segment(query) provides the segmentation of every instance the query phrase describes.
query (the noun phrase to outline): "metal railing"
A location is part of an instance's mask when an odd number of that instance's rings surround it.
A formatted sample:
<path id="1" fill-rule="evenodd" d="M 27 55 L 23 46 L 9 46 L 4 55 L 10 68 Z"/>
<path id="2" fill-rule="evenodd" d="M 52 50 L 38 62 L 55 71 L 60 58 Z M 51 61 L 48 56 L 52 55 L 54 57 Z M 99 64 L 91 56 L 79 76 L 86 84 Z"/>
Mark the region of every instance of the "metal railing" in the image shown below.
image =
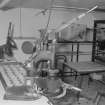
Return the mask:
<path id="1" fill-rule="evenodd" d="M 58 45 L 61 44 L 70 45 L 71 46 L 71 50 L 68 52 L 69 51 L 65 52 L 67 51 L 61 52 L 55 52 L 58 54 L 62 54 L 60 53 L 65 54 L 63 53 L 68 54 L 69 54 L 71 58 L 70 62 L 71 60 L 73 63 L 73 59 L 75 55 L 76 57 L 76 62 L 80 61 L 79 60 L 79 56 L 82 55 L 91 55 L 92 57 L 92 46 L 93 42 L 91 41 L 60 41 L 57 43 Z M 86 51 L 83 49 L 85 51 L 81 51 L 80 49 L 81 45 L 91 45 L 91 49 L 88 50 L 90 51 Z M 74 47 L 75 47 L 75 48 L 74 49 Z"/>

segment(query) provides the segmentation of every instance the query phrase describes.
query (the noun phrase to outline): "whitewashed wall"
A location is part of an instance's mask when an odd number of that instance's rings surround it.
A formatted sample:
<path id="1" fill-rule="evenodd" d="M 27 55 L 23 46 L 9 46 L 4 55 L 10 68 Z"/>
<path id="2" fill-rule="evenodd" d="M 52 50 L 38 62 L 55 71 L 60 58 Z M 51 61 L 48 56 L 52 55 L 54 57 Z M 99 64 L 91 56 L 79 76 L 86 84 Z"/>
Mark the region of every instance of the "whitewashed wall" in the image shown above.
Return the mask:
<path id="1" fill-rule="evenodd" d="M 46 24 L 47 24 L 48 16 L 48 12 L 44 15 L 40 14 L 36 16 L 36 14 L 41 10 L 30 9 L 26 9 L 22 8 L 21 11 L 21 26 L 20 23 L 20 9 L 18 8 L 16 9 L 10 10 L 5 12 L 1 11 L 0 12 L 0 42 L 2 42 L 6 38 L 8 30 L 9 21 L 10 21 L 14 24 L 15 24 L 14 36 L 32 36 L 39 37 L 40 33 L 38 31 L 39 29 L 44 28 L 45 28 Z M 49 26 L 50 29 L 54 29 L 59 26 L 62 22 L 64 22 L 68 21 L 72 19 L 80 14 L 81 14 L 81 12 L 73 11 L 53 11 L 52 14 Z M 77 22 L 83 24 L 87 24 L 88 27 L 93 27 L 94 18 L 95 20 L 97 16 L 98 19 L 102 19 L 102 16 L 104 19 L 105 15 L 103 14 L 97 14 L 93 13 L 95 14 L 89 14 L 83 18 L 79 21 Z M 23 51 L 22 53 L 21 48 L 22 40 L 18 40 L 16 41 L 18 45 L 19 50 L 15 51 L 15 55 L 17 59 L 18 60 L 24 62 L 28 57 L 28 55 L 23 54 Z"/>

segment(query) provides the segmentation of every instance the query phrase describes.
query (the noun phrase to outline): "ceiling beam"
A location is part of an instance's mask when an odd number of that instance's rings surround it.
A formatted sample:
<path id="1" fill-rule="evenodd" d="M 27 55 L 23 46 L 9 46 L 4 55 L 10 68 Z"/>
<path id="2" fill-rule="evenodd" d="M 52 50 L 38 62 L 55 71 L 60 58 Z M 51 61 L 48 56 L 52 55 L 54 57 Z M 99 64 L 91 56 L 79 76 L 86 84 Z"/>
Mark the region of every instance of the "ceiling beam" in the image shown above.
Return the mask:
<path id="1" fill-rule="evenodd" d="M 3 0 L 0 4 L 0 8 L 2 8 L 8 4 L 11 0 Z"/>
<path id="2" fill-rule="evenodd" d="M 84 8 L 74 7 L 62 6 L 55 6 L 57 5 L 54 6 L 51 8 L 58 9 L 56 8 L 61 9 L 63 8 L 64 9 L 75 9 L 80 10 L 84 10 L 88 11 L 90 9 Z"/>
<path id="3" fill-rule="evenodd" d="M 98 8 L 94 11 L 99 12 L 104 12 L 105 14 L 105 9 L 99 8 Z"/>

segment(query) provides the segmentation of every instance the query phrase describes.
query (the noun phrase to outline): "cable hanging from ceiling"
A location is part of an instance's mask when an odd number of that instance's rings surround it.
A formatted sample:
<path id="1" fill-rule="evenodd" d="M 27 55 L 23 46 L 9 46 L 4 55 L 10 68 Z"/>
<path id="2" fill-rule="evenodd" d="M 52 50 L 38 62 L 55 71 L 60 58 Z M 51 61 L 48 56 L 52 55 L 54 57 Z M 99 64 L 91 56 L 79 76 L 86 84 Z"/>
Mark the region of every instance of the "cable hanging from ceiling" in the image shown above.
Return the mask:
<path id="1" fill-rule="evenodd" d="M 53 8 L 52 8 L 55 0 L 51 0 L 51 1 L 49 9 L 49 14 L 47 23 L 45 29 L 46 33 L 45 31 L 45 41 L 47 37 L 47 34 L 50 22 L 52 13 Z"/>
<path id="2" fill-rule="evenodd" d="M 20 6 L 19 11 L 19 32 L 20 30 L 19 35 L 20 33 L 19 37 L 22 37 L 22 12 L 21 14 L 22 11 Z"/>

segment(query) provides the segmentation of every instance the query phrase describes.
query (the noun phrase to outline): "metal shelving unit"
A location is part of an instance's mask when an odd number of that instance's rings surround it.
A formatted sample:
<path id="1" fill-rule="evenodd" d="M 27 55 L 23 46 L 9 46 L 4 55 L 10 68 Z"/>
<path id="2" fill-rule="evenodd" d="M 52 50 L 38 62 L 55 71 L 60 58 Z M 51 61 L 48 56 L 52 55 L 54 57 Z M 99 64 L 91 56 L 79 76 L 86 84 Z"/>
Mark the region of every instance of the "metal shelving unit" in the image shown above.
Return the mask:
<path id="1" fill-rule="evenodd" d="M 105 53 L 105 49 L 104 44 L 102 46 L 103 41 L 105 44 L 105 38 L 100 38 L 105 36 L 105 20 L 95 20 L 94 22 L 94 26 L 93 39 L 92 53 L 92 61 L 98 60 L 103 61 L 105 62 L 105 55 L 104 57 Z M 99 34 L 101 36 L 99 39 Z M 100 47 L 104 47 L 102 48 L 100 50 Z"/>

